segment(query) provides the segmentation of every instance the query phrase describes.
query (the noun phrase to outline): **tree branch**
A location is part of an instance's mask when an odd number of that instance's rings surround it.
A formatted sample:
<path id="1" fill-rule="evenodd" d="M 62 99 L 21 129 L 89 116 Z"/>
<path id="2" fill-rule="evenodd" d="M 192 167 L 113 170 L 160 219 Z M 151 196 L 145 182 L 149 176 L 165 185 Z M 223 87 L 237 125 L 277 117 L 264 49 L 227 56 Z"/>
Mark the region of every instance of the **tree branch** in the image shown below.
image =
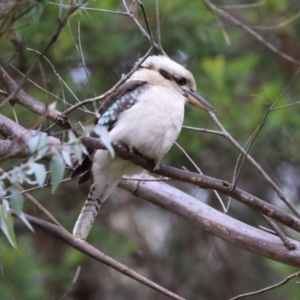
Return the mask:
<path id="1" fill-rule="evenodd" d="M 20 87 L 10 76 L 0 64 L 0 80 L 5 87 L 8 93 L 8 97 L 12 96 L 12 100 L 17 103 L 21 105 L 31 111 L 52 121 L 58 124 L 61 128 L 65 129 L 69 129 L 71 126 L 66 117 L 66 116 L 62 115 L 58 110 L 54 109 L 50 109 L 47 105 L 36 100 L 29 95 L 22 89 Z"/>
<path id="2" fill-rule="evenodd" d="M 27 129 L 16 123 L 0 113 L 0 134 L 8 140 L 0 140 L 0 161 L 7 160 L 5 159 L 17 157 L 22 158 L 27 157 L 31 155 L 31 153 L 28 147 L 27 143 L 34 135 L 38 134 L 38 130 L 33 130 Z M 60 140 L 52 136 L 48 136 L 48 146 L 51 147 L 62 148 L 67 151 L 70 151 L 69 146 L 64 144 L 62 144 Z M 71 158 L 75 161 L 73 157 Z"/>
<path id="3" fill-rule="evenodd" d="M 300 65 L 300 61 L 299 61 L 279 50 L 277 48 L 267 41 L 253 29 L 236 18 L 227 12 L 221 9 L 216 6 L 211 2 L 208 0 L 202 0 L 211 11 L 233 23 L 235 25 L 242 28 L 243 30 L 247 32 L 260 42 L 263 44 L 273 52 L 285 59 L 299 66 Z"/>
<path id="4" fill-rule="evenodd" d="M 172 299 L 181 300 L 185 299 L 181 297 L 164 288 L 140 275 L 128 267 L 120 263 L 97 249 L 86 242 L 82 241 L 82 242 L 75 241 L 74 237 L 67 230 L 60 226 L 52 224 L 41 219 L 25 214 L 28 221 L 34 226 L 56 237 L 61 240 L 65 243 L 83 253 L 96 260 L 100 262 L 137 281 L 167 296 Z"/>
<path id="5" fill-rule="evenodd" d="M 233 185 L 226 181 L 195 173 L 181 170 L 176 168 L 165 165 L 160 165 L 159 169 L 154 172 L 159 175 L 195 185 L 205 189 L 209 189 L 216 190 L 241 202 L 246 205 L 263 214 L 299 232 L 300 232 L 300 220 L 280 209 L 266 202 L 259 198 L 233 186 Z M 131 151 L 125 146 L 117 142 L 113 142 L 113 146 L 116 153 L 124 159 L 129 160 L 135 164 L 142 167 L 150 172 L 154 170 L 155 165 L 153 161 L 146 159 L 138 154 Z M 94 149 L 105 149 L 105 148 L 99 139 L 91 137 L 84 137 L 80 139 L 86 147 Z M 74 129 L 75 132 L 79 137 L 81 133 Z M 51 137 L 54 141 L 59 139 Z M 2 116 L 2 119 L 7 117 Z"/>
<path id="6" fill-rule="evenodd" d="M 150 161 L 139 155 L 131 151 L 125 146 L 115 141 L 112 145 L 113 145 L 115 152 L 125 160 L 129 160 L 135 164 L 140 166 L 147 170 L 156 174 L 174 179 L 182 182 L 186 182 L 200 187 L 206 189 L 214 189 L 241 202 L 259 212 L 266 215 L 291 228 L 292 228 L 300 233 L 300 220 L 295 217 L 257 197 L 238 188 L 233 188 L 232 184 L 226 181 L 195 173 L 182 170 L 166 165 L 160 165 L 159 169 L 153 172 L 155 166 L 154 162 Z M 89 148 L 98 149 L 105 149 L 99 139 L 88 137 L 82 138 L 82 143 Z"/>
<path id="7" fill-rule="evenodd" d="M 218 211 L 196 199 L 163 182 L 147 181 L 138 181 L 122 180 L 119 185 L 134 195 L 142 198 L 152 203 L 176 214 L 188 221 L 195 224 L 209 233 L 217 236 L 232 243 L 237 246 L 244 249 L 274 260 L 287 264 L 298 267 L 300 266 L 300 242 L 292 240 L 297 250 L 289 251 L 278 237 L 243 223 L 229 216 Z M 146 179 L 152 178 L 148 175 Z"/>

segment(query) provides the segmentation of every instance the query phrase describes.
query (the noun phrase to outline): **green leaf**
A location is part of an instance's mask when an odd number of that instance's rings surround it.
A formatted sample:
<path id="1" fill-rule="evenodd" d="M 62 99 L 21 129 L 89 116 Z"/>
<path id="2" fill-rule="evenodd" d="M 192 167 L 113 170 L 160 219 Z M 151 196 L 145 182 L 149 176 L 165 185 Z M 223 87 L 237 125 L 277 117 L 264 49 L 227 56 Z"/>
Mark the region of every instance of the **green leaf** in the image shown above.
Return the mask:
<path id="1" fill-rule="evenodd" d="M 11 195 L 10 202 L 11 207 L 14 209 L 18 217 L 19 217 L 22 212 L 23 208 L 24 198 L 20 191 L 18 189 L 14 188 L 13 187 L 10 191 Z"/>
<path id="2" fill-rule="evenodd" d="M 33 228 L 25 216 L 25 215 L 22 211 L 20 215 L 19 216 L 19 217 L 28 228 L 33 232 L 35 232 Z"/>
<path id="3" fill-rule="evenodd" d="M 64 150 L 63 151 L 62 149 L 61 154 L 67 166 L 68 165 L 69 167 L 73 167 L 73 165 L 71 161 L 71 157 L 69 152 Z"/>
<path id="4" fill-rule="evenodd" d="M 24 200 L 24 198 L 22 194 L 18 189 L 14 188 L 12 188 L 10 192 L 11 194 L 10 204 L 12 208 L 13 208 L 17 215 L 30 230 L 34 232 L 34 230 L 33 228 L 26 218 L 23 212 L 22 212 Z"/>
<path id="5" fill-rule="evenodd" d="M 7 201 L 8 200 L 3 200 L 3 204 L 1 205 L 0 206 L 0 223 L 1 229 L 7 238 L 8 240 L 14 248 L 17 248 L 17 246 L 15 234 L 13 228 L 13 223 L 14 225 L 13 218 L 10 213 L 9 210 L 9 205 Z"/>
<path id="6" fill-rule="evenodd" d="M 28 146 L 32 154 L 34 154 L 38 153 L 39 156 L 42 157 L 47 153 L 48 149 L 48 143 L 47 134 L 42 132 L 39 132 L 39 133 L 35 135 L 27 142 L 28 144 Z"/>
<path id="7" fill-rule="evenodd" d="M 64 162 L 62 157 L 58 151 L 54 151 L 53 154 L 50 164 L 51 181 L 52 183 L 51 193 L 54 193 L 56 190 L 62 179 L 64 175 L 64 168 L 65 170 Z"/>
<path id="8" fill-rule="evenodd" d="M 24 180 L 25 176 L 26 178 L 26 173 L 24 169 L 24 168 L 17 166 L 12 169 L 11 178 L 11 183 L 20 183 L 22 184 Z"/>
<path id="9" fill-rule="evenodd" d="M 68 133 L 69 143 L 73 143 L 77 141 L 78 141 L 78 139 L 72 130 L 69 130 Z"/>
<path id="10" fill-rule="evenodd" d="M 81 145 L 75 144 L 71 146 L 71 148 L 75 155 L 78 161 L 82 161 L 82 150 L 80 146 Z"/>
<path id="11" fill-rule="evenodd" d="M 36 180 L 40 187 L 41 186 L 44 184 L 46 178 L 47 172 L 45 166 L 43 164 L 37 163 L 33 161 L 29 161 L 28 164 L 28 165 L 32 171 L 35 175 Z"/>
<path id="12" fill-rule="evenodd" d="M 7 191 L 6 191 L 4 182 L 1 180 L 0 181 L 0 199 L 1 199 L 6 195 Z"/>

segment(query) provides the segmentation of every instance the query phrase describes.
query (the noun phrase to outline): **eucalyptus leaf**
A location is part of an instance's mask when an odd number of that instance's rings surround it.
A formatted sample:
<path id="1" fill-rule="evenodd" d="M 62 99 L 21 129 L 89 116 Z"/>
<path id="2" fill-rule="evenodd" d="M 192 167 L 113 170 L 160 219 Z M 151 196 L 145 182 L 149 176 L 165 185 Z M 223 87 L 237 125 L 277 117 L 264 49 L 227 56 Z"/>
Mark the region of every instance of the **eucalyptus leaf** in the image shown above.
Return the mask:
<path id="1" fill-rule="evenodd" d="M 48 149 L 48 143 L 47 134 L 42 132 L 39 132 L 39 133 L 33 136 L 27 143 L 30 150 L 32 154 L 34 154 L 38 153 L 39 156 L 42 157 L 47 153 Z"/>
<path id="2" fill-rule="evenodd" d="M 37 163 L 33 161 L 28 164 L 32 171 L 35 176 L 37 182 L 39 186 L 42 186 L 44 183 L 47 175 L 47 171 L 45 166 L 43 164 Z"/>
<path id="3" fill-rule="evenodd" d="M 1 179 L 0 181 L 0 199 L 1 199 L 5 196 L 7 192 L 5 188 L 5 184 Z"/>
<path id="4" fill-rule="evenodd" d="M 73 143 L 78 140 L 78 139 L 72 130 L 69 130 L 68 133 L 69 143 Z"/>
<path id="5" fill-rule="evenodd" d="M 13 218 L 10 213 L 9 210 L 9 205 L 7 201 L 8 200 L 3 200 L 3 204 L 1 205 L 0 206 L 0 219 L 1 229 L 6 237 L 10 243 L 14 248 L 18 248 L 17 247 L 16 237 L 13 229 L 13 223 L 14 225 Z"/>
<path id="6" fill-rule="evenodd" d="M 50 164 L 51 182 L 52 184 L 51 193 L 54 193 L 56 190 L 62 179 L 64 175 L 65 165 L 64 167 L 64 162 L 62 157 L 58 151 L 54 151 L 53 154 Z"/>
<path id="7" fill-rule="evenodd" d="M 18 217 L 22 212 L 23 208 L 24 198 L 22 194 L 18 189 L 14 188 L 13 187 L 10 191 L 11 195 L 10 202 L 11 207 L 13 208 L 17 215 Z"/>
<path id="8" fill-rule="evenodd" d="M 77 160 L 81 162 L 82 160 L 82 147 L 81 149 L 80 145 L 76 144 L 72 145 L 71 144 L 71 148 L 74 153 L 76 158 L 77 158 Z"/>
<path id="9" fill-rule="evenodd" d="M 67 151 L 63 150 L 62 149 L 61 154 L 67 166 L 68 165 L 69 167 L 73 167 L 73 165 L 71 159 L 70 153 Z"/>
<path id="10" fill-rule="evenodd" d="M 35 232 L 33 228 L 25 216 L 25 215 L 22 211 L 19 216 L 19 217 L 28 228 L 33 232 Z"/>
<path id="11" fill-rule="evenodd" d="M 11 183 L 20 183 L 22 184 L 26 176 L 26 172 L 24 168 L 23 167 L 19 167 L 17 166 L 15 167 L 14 167 L 11 173 Z"/>

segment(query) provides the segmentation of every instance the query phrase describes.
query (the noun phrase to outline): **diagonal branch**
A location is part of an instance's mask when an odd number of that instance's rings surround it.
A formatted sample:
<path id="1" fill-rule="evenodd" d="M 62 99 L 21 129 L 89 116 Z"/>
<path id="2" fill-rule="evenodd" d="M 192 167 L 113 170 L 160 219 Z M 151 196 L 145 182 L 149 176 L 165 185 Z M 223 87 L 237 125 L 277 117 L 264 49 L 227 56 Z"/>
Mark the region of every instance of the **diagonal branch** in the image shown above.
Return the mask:
<path id="1" fill-rule="evenodd" d="M 97 249 L 86 242 L 82 241 L 82 242 L 75 241 L 74 237 L 67 230 L 60 226 L 52 224 L 41 219 L 25 214 L 28 221 L 34 226 L 56 237 L 61 240 L 65 243 L 90 257 L 111 267 L 125 275 L 167 296 L 172 299 L 181 300 L 185 299 L 181 297 L 164 288 L 140 275 L 128 267 L 120 263 Z"/>
<path id="2" fill-rule="evenodd" d="M 260 42 L 263 44 L 273 52 L 277 54 L 288 61 L 289 61 L 297 65 L 300 65 L 300 61 L 299 61 L 279 50 L 277 48 L 267 41 L 253 29 L 236 18 L 227 12 L 218 7 L 208 0 L 202 0 L 211 11 L 233 23 L 235 25 L 242 28 L 243 30 L 247 32 Z"/>
<path id="3" fill-rule="evenodd" d="M 16 157 L 23 158 L 27 157 L 31 155 L 31 153 L 28 147 L 27 143 L 32 137 L 39 132 L 36 130 L 27 129 L 16 123 L 4 115 L 0 114 L 0 134 L 7 140 L 0 140 L 0 161 L 10 158 Z M 68 145 L 62 144 L 60 140 L 52 136 L 48 136 L 48 147 L 54 147 L 66 150 L 66 151 L 70 151 Z"/>
<path id="4" fill-rule="evenodd" d="M 241 202 L 259 212 L 299 232 L 300 232 L 300 220 L 278 208 L 266 202 L 261 199 L 238 188 L 234 188 L 233 185 L 225 181 L 207 176 L 178 169 L 165 165 L 160 165 L 159 169 L 154 172 L 159 175 L 195 185 L 205 189 L 209 189 L 216 190 Z M 115 152 L 125 160 L 129 160 L 135 164 L 136 164 L 151 172 L 154 170 L 155 165 L 153 161 L 149 160 L 130 150 L 125 146 L 117 142 L 113 142 L 112 146 L 114 147 Z M 82 137 L 81 141 L 86 147 L 94 149 L 105 149 L 105 148 L 99 139 L 91 137 Z M 73 129 L 78 137 L 82 134 L 75 129 Z M 51 138 L 55 140 L 52 136 Z"/>
<path id="5" fill-rule="evenodd" d="M 209 233 L 228 241 L 239 247 L 271 259 L 291 265 L 300 267 L 300 242 L 291 239 L 297 250 L 289 251 L 278 237 L 243 223 L 233 218 L 214 209 L 206 204 L 163 182 L 147 181 L 138 181 L 122 180 L 120 186 L 135 195 L 176 214 L 203 229 Z M 146 174 L 145 179 L 153 178 Z"/>
<path id="6" fill-rule="evenodd" d="M 47 104 L 42 103 L 36 100 L 29 95 L 22 89 L 20 87 L 11 77 L 0 64 L 0 81 L 5 87 L 9 95 L 12 96 L 12 100 L 17 103 L 21 105 L 29 110 L 54 122 L 59 124 L 63 129 L 69 129 L 70 125 L 66 117 L 63 117 L 61 113 L 57 110 L 52 108 L 50 109 Z"/>

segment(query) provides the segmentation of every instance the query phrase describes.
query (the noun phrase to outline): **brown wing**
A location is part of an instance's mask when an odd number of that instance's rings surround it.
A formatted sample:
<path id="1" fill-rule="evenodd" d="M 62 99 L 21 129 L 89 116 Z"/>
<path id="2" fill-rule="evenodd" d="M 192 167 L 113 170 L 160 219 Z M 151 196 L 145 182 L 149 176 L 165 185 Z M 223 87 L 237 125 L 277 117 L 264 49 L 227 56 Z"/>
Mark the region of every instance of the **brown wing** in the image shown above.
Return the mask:
<path id="1" fill-rule="evenodd" d="M 107 128 L 109 132 L 116 123 L 120 114 L 130 108 L 134 105 L 138 96 L 147 86 L 147 82 L 143 81 L 127 81 L 114 92 L 107 99 L 100 107 L 98 111 L 101 118 L 95 120 L 95 124 L 108 127 Z M 82 161 L 71 174 L 71 179 L 80 176 L 77 182 L 78 185 L 85 182 L 91 178 L 91 171 L 92 161 L 91 159 L 94 153 L 94 149 L 87 148 L 89 155 L 85 155 Z M 91 135 L 95 137 L 95 133 L 92 132 Z"/>

